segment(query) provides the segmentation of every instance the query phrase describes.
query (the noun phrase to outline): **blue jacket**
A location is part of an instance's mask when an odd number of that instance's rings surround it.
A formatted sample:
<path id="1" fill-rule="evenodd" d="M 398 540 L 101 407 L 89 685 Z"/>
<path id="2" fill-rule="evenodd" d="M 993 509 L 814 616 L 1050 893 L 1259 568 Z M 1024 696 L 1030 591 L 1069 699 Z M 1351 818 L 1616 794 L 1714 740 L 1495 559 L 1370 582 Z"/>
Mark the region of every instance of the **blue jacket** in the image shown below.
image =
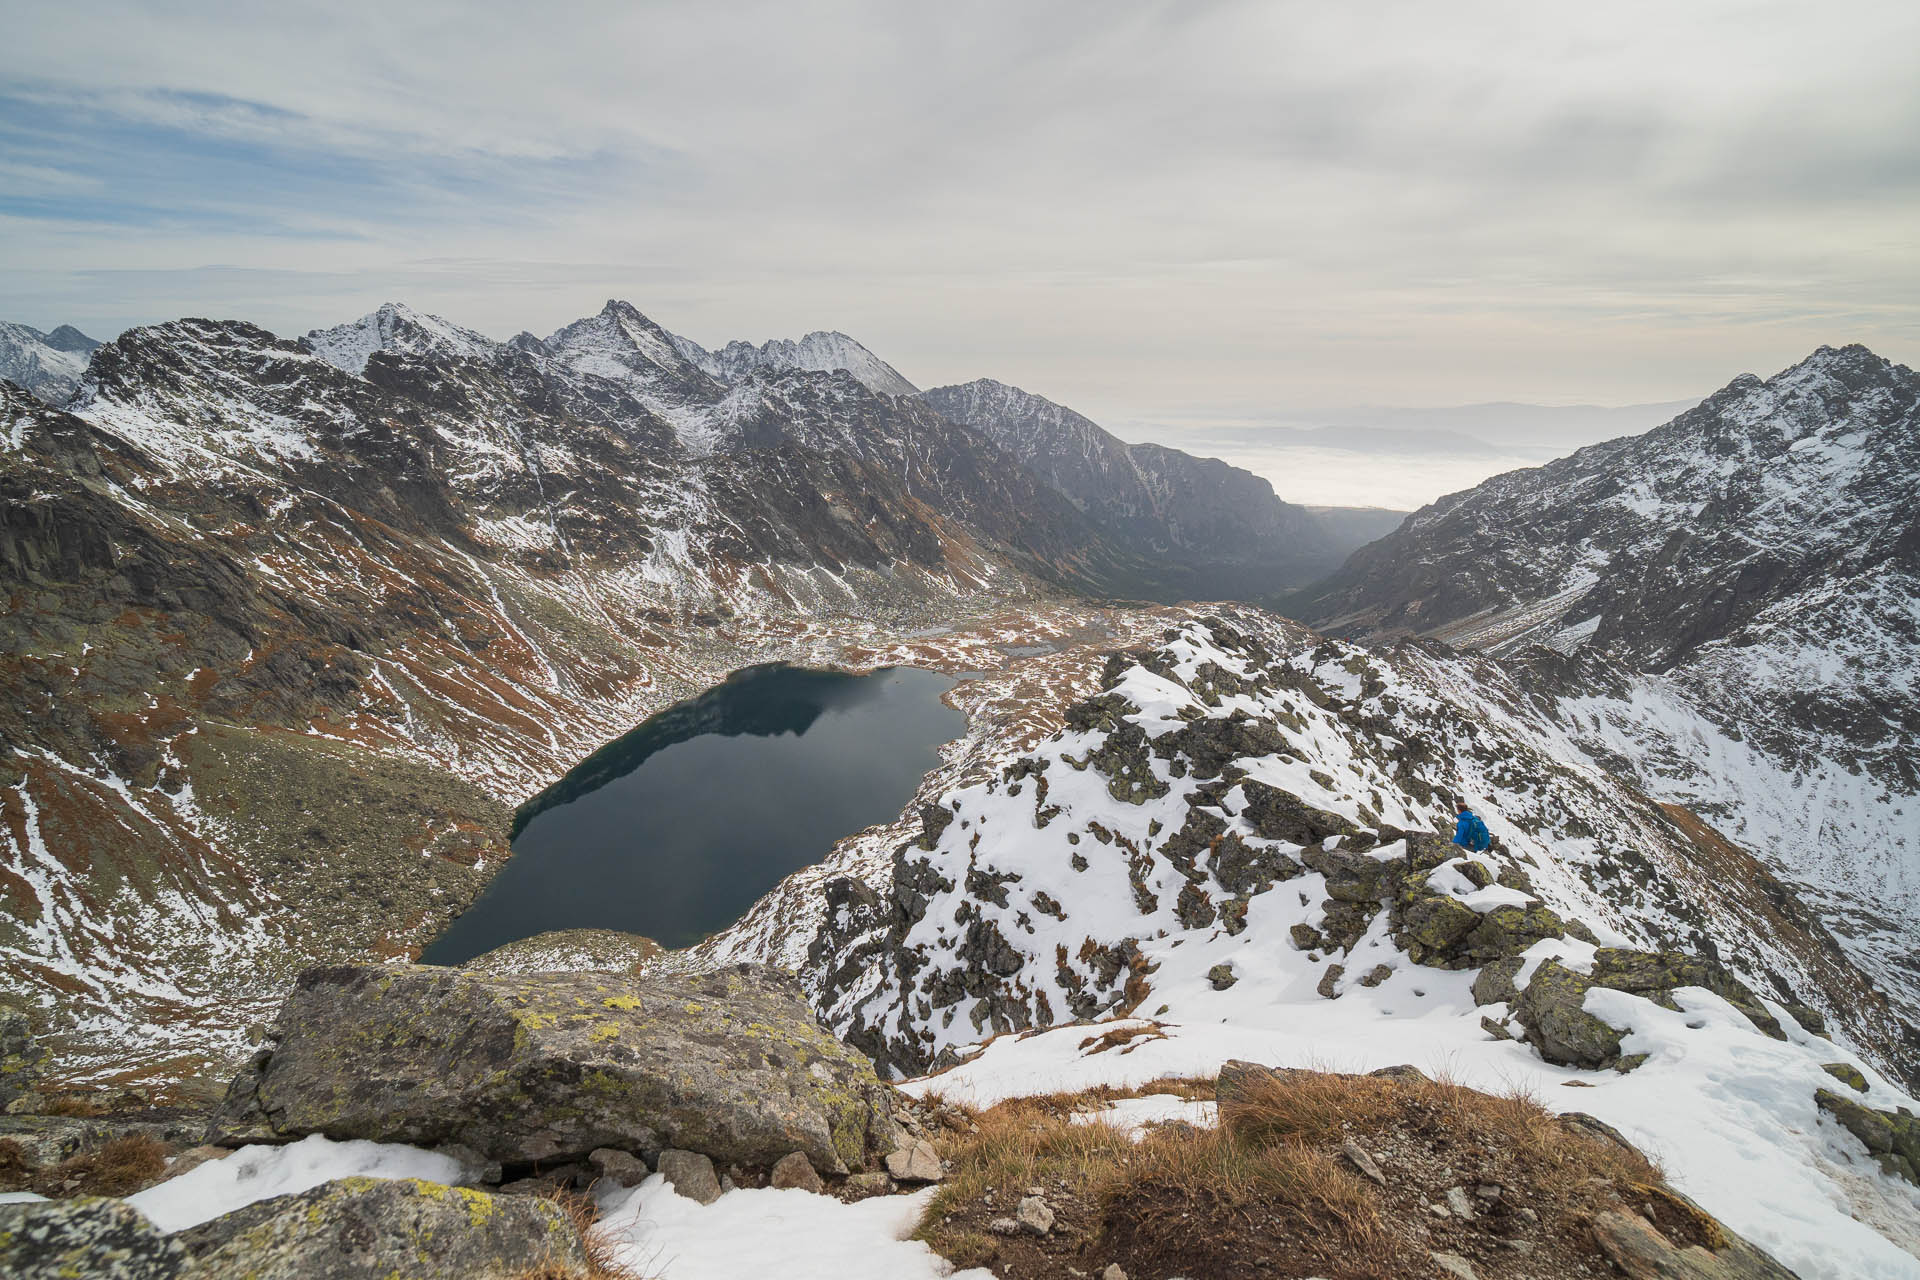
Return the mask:
<path id="1" fill-rule="evenodd" d="M 1483 851 L 1490 846 L 1490 838 L 1482 821 L 1470 809 L 1459 813 L 1455 832 L 1451 843 L 1475 851 Z"/>

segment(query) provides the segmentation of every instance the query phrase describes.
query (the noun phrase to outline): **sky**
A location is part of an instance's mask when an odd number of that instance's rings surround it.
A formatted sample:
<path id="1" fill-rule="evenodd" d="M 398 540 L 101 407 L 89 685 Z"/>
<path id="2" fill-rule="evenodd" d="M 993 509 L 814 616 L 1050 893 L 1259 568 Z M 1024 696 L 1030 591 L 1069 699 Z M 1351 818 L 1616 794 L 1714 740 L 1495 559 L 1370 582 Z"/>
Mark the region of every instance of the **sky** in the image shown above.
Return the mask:
<path id="1" fill-rule="evenodd" d="M 681 3 L 91 3 L 12 6 L 0 55 L 0 318 L 96 334 L 188 314 L 248 319 L 287 335 L 343 321 L 395 298 L 490 334 L 545 333 L 617 296 L 707 346 L 832 328 L 853 334 L 923 387 L 988 375 L 1038 391 L 1109 424 L 1257 424 L 1326 405 L 1626 404 L 1702 397 L 1744 370 L 1769 375 L 1824 343 L 1859 341 L 1908 364 L 1920 361 L 1920 8 L 1900 2 L 1322 3 L 1257 2 Z"/>

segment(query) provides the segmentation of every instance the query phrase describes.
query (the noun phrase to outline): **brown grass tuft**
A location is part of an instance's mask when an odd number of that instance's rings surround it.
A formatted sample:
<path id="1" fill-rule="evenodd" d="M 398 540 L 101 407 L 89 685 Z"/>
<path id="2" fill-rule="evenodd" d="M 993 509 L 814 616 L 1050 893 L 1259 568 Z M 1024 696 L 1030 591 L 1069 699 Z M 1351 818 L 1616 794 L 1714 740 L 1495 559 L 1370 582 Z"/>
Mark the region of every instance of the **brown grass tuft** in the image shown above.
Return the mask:
<path id="1" fill-rule="evenodd" d="M 0 1191 L 19 1191 L 27 1188 L 31 1175 L 37 1167 L 28 1157 L 25 1148 L 14 1139 L 0 1139 Z"/>
<path id="2" fill-rule="evenodd" d="M 113 1139 L 92 1152 L 84 1153 L 32 1173 L 33 1190 L 51 1197 L 82 1195 L 126 1196 L 153 1184 L 163 1178 L 171 1148 L 147 1134 L 135 1134 Z"/>
<path id="3" fill-rule="evenodd" d="M 616 1258 L 614 1243 L 595 1230 L 597 1209 L 590 1197 L 561 1187 L 546 1197 L 566 1215 L 583 1241 L 587 1265 L 583 1276 L 557 1263 L 550 1263 L 518 1273 L 513 1280 L 647 1280 L 644 1274 Z"/>
<path id="4" fill-rule="evenodd" d="M 1597 1210 L 1625 1205 L 1649 1214 L 1675 1242 L 1716 1245 L 1718 1226 L 1664 1186 L 1659 1168 L 1632 1150 L 1564 1123 L 1530 1093 L 1487 1094 L 1444 1080 L 1293 1071 L 1249 1082 L 1222 1107 L 1218 1129 L 1158 1125 L 1136 1140 L 1083 1114 L 1121 1097 L 1165 1093 L 1207 1098 L 1215 1081 L 1158 1080 L 1131 1090 L 1103 1088 L 1012 1100 L 975 1113 L 936 1139 L 953 1170 L 931 1203 L 916 1235 L 952 1261 L 1024 1280 L 1057 1274 L 1063 1265 L 1096 1274 L 1108 1260 L 1132 1272 L 1233 1277 L 1295 1273 L 1278 1265 L 1352 1277 L 1398 1277 L 1424 1265 L 1436 1226 L 1429 1209 L 1451 1186 L 1493 1184 L 1499 1205 L 1443 1227 L 1456 1242 L 1531 1235 L 1541 1266 L 1578 1265 L 1596 1246 L 1582 1225 Z M 1046 1240 L 986 1235 L 993 1218 L 1008 1214 L 1029 1185 L 1043 1187 L 1061 1222 Z M 1342 1152 L 1352 1140 L 1390 1166 L 1386 1188 L 1364 1180 Z"/>

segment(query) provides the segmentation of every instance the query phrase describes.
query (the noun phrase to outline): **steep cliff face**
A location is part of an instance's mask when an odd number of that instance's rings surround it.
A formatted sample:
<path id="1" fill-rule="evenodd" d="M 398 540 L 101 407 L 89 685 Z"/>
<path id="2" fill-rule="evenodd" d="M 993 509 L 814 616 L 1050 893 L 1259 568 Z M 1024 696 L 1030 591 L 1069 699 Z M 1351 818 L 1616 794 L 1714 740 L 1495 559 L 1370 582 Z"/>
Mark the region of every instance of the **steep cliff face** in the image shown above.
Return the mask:
<path id="1" fill-rule="evenodd" d="M 1910 746 L 1920 733 L 1920 375 L 1857 346 L 1823 350 L 1766 381 L 1745 375 L 1656 431 L 1592 447 L 1537 469 L 1507 474 L 1415 513 L 1399 531 L 1360 552 L 1291 611 L 1335 632 L 1379 637 L 1413 631 L 1501 654 L 1521 654 L 1569 729 L 1656 795 L 1698 808 L 1796 884 L 1918 1021 L 1920 981 L 1910 941 L 1920 926 L 1920 770 Z"/>
<path id="2" fill-rule="evenodd" d="M 928 390 L 921 397 L 952 420 L 976 427 L 1063 495 L 1115 540 L 1157 560 L 1170 586 L 1192 598 L 1258 598 L 1300 584 L 1332 562 L 1336 543 L 1308 511 L 1280 500 L 1268 482 L 1239 468 L 1155 444 L 1129 445 L 1073 410 L 988 378 L 970 383 Z"/>

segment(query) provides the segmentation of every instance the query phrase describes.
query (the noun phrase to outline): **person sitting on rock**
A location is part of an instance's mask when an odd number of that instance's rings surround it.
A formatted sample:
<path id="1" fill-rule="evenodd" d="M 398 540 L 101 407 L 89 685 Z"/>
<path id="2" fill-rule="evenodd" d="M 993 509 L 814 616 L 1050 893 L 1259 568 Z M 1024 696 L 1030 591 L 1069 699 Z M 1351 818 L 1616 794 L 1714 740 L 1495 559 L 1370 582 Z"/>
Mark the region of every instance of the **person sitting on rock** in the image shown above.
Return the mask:
<path id="1" fill-rule="evenodd" d="M 1491 834 L 1483 821 L 1462 799 L 1457 802 L 1457 821 L 1452 843 L 1471 852 L 1485 852 L 1492 846 Z"/>

